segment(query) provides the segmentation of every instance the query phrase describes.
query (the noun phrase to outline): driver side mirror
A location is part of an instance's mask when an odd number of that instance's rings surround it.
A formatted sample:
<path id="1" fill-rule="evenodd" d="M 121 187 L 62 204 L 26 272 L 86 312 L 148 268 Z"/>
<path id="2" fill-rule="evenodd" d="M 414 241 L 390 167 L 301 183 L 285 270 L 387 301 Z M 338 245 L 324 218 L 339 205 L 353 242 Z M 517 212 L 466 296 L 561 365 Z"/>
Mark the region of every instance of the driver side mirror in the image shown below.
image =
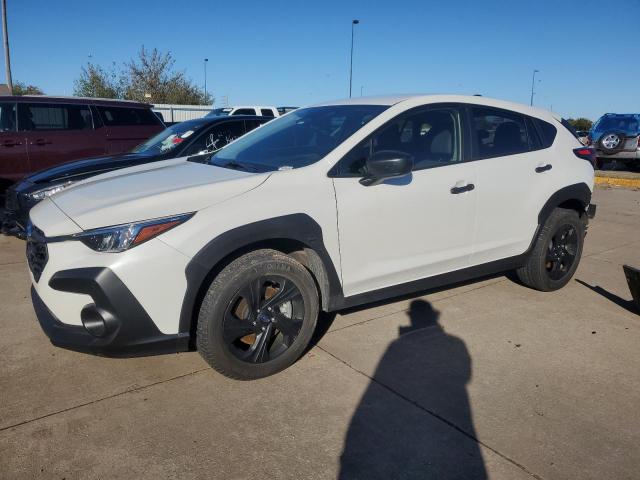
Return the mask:
<path id="1" fill-rule="evenodd" d="M 388 179 L 402 177 L 410 174 L 413 168 L 413 158 L 409 155 L 403 152 L 388 150 L 377 152 L 366 160 L 366 175 L 358 181 L 365 186 L 372 186 L 377 185 Z"/>

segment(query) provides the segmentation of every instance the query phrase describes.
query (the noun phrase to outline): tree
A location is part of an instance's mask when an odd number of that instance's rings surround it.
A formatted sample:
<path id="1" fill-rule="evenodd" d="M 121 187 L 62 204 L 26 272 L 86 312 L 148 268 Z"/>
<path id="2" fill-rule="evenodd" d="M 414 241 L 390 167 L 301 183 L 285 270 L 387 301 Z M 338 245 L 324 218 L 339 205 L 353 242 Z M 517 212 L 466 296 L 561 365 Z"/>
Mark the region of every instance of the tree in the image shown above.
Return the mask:
<path id="1" fill-rule="evenodd" d="M 162 53 L 156 49 L 148 50 L 142 46 L 137 59 L 133 59 L 125 65 L 126 89 L 126 98 L 141 101 L 150 101 L 154 103 L 181 104 L 210 104 L 210 97 L 198 88 L 191 80 L 186 78 L 184 72 L 179 72 L 172 70 L 175 62 L 170 52 Z"/>
<path id="2" fill-rule="evenodd" d="M 107 69 L 89 62 L 87 65 L 82 67 L 81 74 L 79 78 L 74 81 L 74 95 L 88 97 L 113 98 L 124 98 L 124 86 L 125 80 L 117 70 L 115 62 Z"/>
<path id="3" fill-rule="evenodd" d="M 23 83 L 25 82 L 14 82 L 13 87 L 12 94 L 20 96 L 23 95 L 44 95 L 44 92 L 38 87 L 34 85 Z"/>
<path id="4" fill-rule="evenodd" d="M 212 97 L 206 94 L 181 72 L 173 70 L 175 62 L 170 52 L 162 53 L 156 49 L 148 50 L 142 46 L 136 59 L 132 59 L 123 65 L 122 69 L 118 70 L 115 63 L 107 70 L 100 66 L 89 63 L 82 68 L 80 77 L 74 82 L 74 95 L 109 98 L 120 98 L 145 102 L 176 104 L 212 104 Z"/>
<path id="5" fill-rule="evenodd" d="M 591 129 L 593 122 L 587 118 L 581 117 L 576 119 L 571 118 L 567 120 L 576 130 L 582 130 L 587 131 Z"/>

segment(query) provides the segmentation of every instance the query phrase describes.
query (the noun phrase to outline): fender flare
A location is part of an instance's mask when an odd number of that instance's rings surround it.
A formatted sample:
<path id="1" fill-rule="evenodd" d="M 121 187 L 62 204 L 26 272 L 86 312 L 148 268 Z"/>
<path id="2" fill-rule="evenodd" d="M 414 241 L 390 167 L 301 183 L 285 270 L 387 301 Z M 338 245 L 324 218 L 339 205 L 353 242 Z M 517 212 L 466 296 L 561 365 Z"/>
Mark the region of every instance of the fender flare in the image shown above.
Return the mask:
<path id="1" fill-rule="evenodd" d="M 586 211 L 591 201 L 592 194 L 591 190 L 587 184 L 583 182 L 564 187 L 556 192 L 549 198 L 540 211 L 538 217 L 538 228 L 540 228 L 545 222 L 553 210 L 562 204 L 568 201 L 578 201 L 582 209 Z M 537 235 L 537 231 L 534 237 L 534 241 Z"/>
<path id="2" fill-rule="evenodd" d="M 263 220 L 247 224 L 225 232 L 208 242 L 192 259 L 187 265 L 185 271 L 187 286 L 181 310 L 179 325 L 179 332 L 186 333 L 191 331 L 196 305 L 202 298 L 202 287 L 227 257 L 250 246 L 275 240 L 294 241 L 299 242 L 317 254 L 324 269 L 323 275 L 316 275 L 318 282 L 327 282 L 319 287 L 326 297 L 322 304 L 327 306 L 336 298 L 342 298 L 342 285 L 334 264 L 324 245 L 322 229 L 314 219 L 302 212 Z"/>

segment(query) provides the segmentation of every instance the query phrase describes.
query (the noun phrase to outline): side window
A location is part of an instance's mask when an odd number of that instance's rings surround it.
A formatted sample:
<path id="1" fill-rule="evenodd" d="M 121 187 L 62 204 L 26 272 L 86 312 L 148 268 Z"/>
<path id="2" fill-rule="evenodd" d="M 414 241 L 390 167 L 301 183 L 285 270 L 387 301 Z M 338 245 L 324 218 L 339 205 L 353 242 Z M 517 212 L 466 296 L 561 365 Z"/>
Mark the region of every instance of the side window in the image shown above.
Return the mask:
<path id="1" fill-rule="evenodd" d="M 551 124 L 545 121 L 538 119 L 533 119 L 541 135 L 542 139 L 542 148 L 548 148 L 554 143 L 555 137 L 557 133 L 557 129 Z"/>
<path id="2" fill-rule="evenodd" d="M 148 125 L 161 125 L 159 118 L 149 109 L 128 107 L 96 106 L 105 125 L 110 126 L 125 126 Z"/>
<path id="3" fill-rule="evenodd" d="M 232 115 L 256 115 L 256 111 L 254 109 L 250 108 L 241 108 L 236 110 L 235 110 Z"/>
<path id="4" fill-rule="evenodd" d="M 76 130 L 93 129 L 92 117 L 89 106 L 84 105 L 66 104 L 52 104 L 38 103 L 28 104 L 20 104 L 20 130 L 37 131 L 62 130 Z"/>
<path id="5" fill-rule="evenodd" d="M 244 134 L 244 127 L 242 121 L 232 121 L 217 125 L 210 128 L 197 138 L 191 146 L 187 150 L 183 155 L 193 155 L 212 152 L 221 148 Z"/>
<path id="6" fill-rule="evenodd" d="M 0 103 L 0 132 L 16 132 L 16 103 L 6 103 L 2 102 L 4 103 Z"/>
<path id="7" fill-rule="evenodd" d="M 381 151 L 397 151 L 412 156 L 414 163 L 414 171 L 418 170 L 450 165 L 461 161 L 460 116 L 457 110 L 449 108 L 436 108 L 402 114 L 395 118 L 358 145 L 341 160 L 337 170 L 338 176 L 362 176 L 366 174 L 366 162 L 369 156 Z"/>
<path id="8" fill-rule="evenodd" d="M 474 157 L 480 159 L 517 154 L 529 151 L 529 144 L 524 116 L 514 112 L 484 107 L 472 107 L 472 128 L 475 136 L 476 150 Z"/>
<path id="9" fill-rule="evenodd" d="M 261 109 L 261 115 L 267 117 L 274 117 L 274 114 L 272 110 L 270 109 L 263 109 L 265 108 Z"/>

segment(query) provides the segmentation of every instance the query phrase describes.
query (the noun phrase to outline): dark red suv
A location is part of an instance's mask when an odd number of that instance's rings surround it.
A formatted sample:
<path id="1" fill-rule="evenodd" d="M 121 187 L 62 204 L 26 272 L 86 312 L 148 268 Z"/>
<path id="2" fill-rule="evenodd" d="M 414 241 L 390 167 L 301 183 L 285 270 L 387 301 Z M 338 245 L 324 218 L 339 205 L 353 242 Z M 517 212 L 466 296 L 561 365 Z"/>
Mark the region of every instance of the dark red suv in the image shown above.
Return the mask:
<path id="1" fill-rule="evenodd" d="M 152 111 L 150 105 L 131 101 L 94 99 L 89 98 L 36 96 L 0 96 L 0 184 L 12 183 L 29 173 L 71 160 L 128 151 L 165 128 L 161 120 Z"/>

